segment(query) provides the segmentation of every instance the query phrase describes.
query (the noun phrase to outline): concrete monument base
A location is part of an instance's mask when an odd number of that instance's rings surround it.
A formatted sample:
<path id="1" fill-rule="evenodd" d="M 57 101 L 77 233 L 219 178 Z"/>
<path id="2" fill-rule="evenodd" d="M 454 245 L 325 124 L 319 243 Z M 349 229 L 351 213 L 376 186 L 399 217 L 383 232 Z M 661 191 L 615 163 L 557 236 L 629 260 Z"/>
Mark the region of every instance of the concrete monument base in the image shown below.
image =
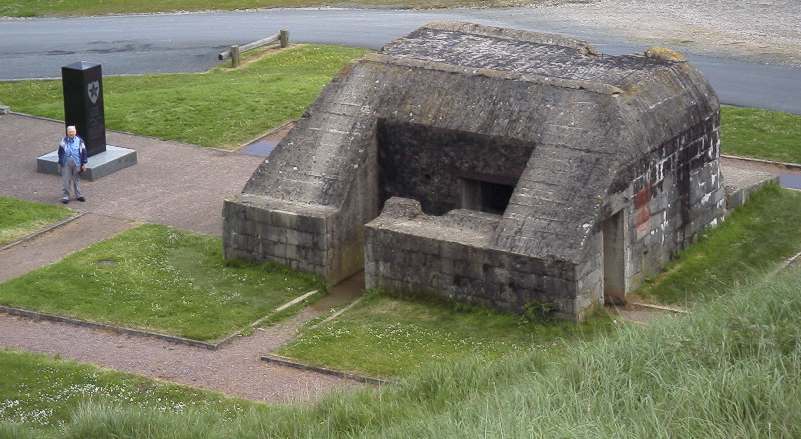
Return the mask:
<path id="1" fill-rule="evenodd" d="M 90 157 L 81 178 L 86 180 L 93 181 L 122 169 L 133 165 L 137 163 L 137 155 L 136 150 L 108 145 L 105 151 Z M 57 175 L 59 174 L 58 157 L 58 152 L 54 151 L 37 158 L 37 172 Z"/>

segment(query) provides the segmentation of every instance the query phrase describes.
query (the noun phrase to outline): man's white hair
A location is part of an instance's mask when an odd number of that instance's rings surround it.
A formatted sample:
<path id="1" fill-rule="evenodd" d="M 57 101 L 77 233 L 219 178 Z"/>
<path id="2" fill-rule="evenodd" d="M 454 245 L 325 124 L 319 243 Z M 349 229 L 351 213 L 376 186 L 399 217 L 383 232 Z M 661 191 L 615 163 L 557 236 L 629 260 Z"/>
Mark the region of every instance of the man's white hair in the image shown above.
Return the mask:
<path id="1" fill-rule="evenodd" d="M 72 131 L 76 131 L 77 133 L 77 130 L 75 126 L 73 125 L 69 125 L 71 126 L 67 126 L 66 130 L 68 131 L 66 132 Z"/>

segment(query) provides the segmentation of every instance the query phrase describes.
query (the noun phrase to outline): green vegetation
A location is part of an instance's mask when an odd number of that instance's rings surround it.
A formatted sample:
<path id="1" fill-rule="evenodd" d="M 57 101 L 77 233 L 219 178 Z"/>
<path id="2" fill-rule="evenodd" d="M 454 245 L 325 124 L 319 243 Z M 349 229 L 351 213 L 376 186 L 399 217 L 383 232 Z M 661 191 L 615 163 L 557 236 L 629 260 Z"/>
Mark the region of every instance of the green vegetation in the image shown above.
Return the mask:
<path id="1" fill-rule="evenodd" d="M 472 355 L 459 360 L 435 363 L 394 385 L 329 396 L 317 405 L 278 407 L 267 412 L 246 414 L 231 423 L 212 413 L 164 414 L 156 410 L 98 406 L 77 412 L 65 426 L 63 438 L 153 438 L 374 437 L 402 438 L 411 437 L 555 437 L 644 438 L 648 437 L 761 438 L 801 437 L 801 272 L 794 271 L 781 277 L 728 290 L 724 300 L 708 302 L 686 317 L 660 319 L 645 327 L 624 325 L 611 334 L 550 349 L 535 349 L 509 353 L 500 361 L 487 361 L 482 355 Z"/>
<path id="2" fill-rule="evenodd" d="M 57 206 L 0 196 L 0 241 L 0 246 L 4 245 L 29 234 L 48 225 L 67 218 L 72 214 L 71 210 L 61 206 Z"/>
<path id="3" fill-rule="evenodd" d="M 365 53 L 363 49 L 328 46 L 297 46 L 280 52 L 272 52 L 237 69 L 217 68 L 205 73 L 173 74 L 160 74 L 104 78 L 104 94 L 106 113 L 106 126 L 110 129 L 125 131 L 206 146 L 235 147 L 287 121 L 298 118 L 318 95 L 322 88 L 345 64 Z M 0 82 L 0 100 L 17 111 L 63 120 L 61 81 L 49 81 Z"/>
<path id="4" fill-rule="evenodd" d="M 534 3 L 517 0 L 161 0 L 157 1 L 145 0 L 0 0 L 0 16 L 22 17 L 64 15 L 91 15 L 180 11 L 215 10 L 225 10 L 255 8 L 329 6 L 350 7 L 369 7 L 373 6 L 403 8 L 440 8 L 464 6 L 478 7 L 501 6 L 510 6 Z"/>
<path id="5" fill-rule="evenodd" d="M 332 322 L 304 331 L 303 335 L 280 350 L 279 354 L 309 363 L 345 370 L 352 370 L 378 376 L 403 376 L 424 368 L 435 362 L 450 362 L 471 354 L 477 354 L 489 362 L 509 353 L 550 346 L 569 338 L 591 337 L 601 328 L 609 328 L 610 320 L 604 316 L 590 319 L 587 323 L 578 326 L 571 322 L 530 322 L 519 316 L 497 313 L 484 309 L 457 306 L 438 302 L 393 298 L 377 292 L 370 292 L 364 300 Z"/>
<path id="6" fill-rule="evenodd" d="M 164 413 L 177 414 L 199 409 L 208 410 L 223 418 L 231 418 L 252 409 L 259 409 L 259 405 L 228 398 L 218 394 L 175 385 L 164 384 L 127 374 L 104 370 L 70 361 L 53 360 L 45 356 L 13 351 L 0 350 L 0 408 L 0 422 L 11 423 L 52 430 L 69 421 L 73 412 L 88 401 L 113 406 L 150 408 Z M 4 431 L 0 426 L 0 438 Z"/>
<path id="7" fill-rule="evenodd" d="M 137 438 L 382 437 L 664 437 L 747 438 L 800 437 L 801 429 L 801 272 L 798 268 L 766 280 L 763 274 L 798 246 L 799 229 L 777 229 L 774 237 L 761 231 L 780 226 L 799 206 L 798 194 L 768 186 L 723 225 L 686 253 L 658 285 L 678 287 L 700 272 L 718 281 L 701 280 L 718 295 L 691 292 L 711 300 L 700 301 L 689 316 L 656 320 L 647 327 L 623 325 L 612 331 L 578 331 L 579 337 L 561 342 L 570 333 L 555 325 L 530 323 L 476 309 L 461 310 L 435 304 L 393 299 L 374 293 L 331 326 L 306 331 L 306 342 L 287 347 L 320 358 L 324 342 L 334 350 L 332 361 L 347 368 L 348 354 L 356 359 L 350 364 L 379 363 L 374 372 L 399 369 L 404 377 L 399 384 L 330 395 L 318 404 L 274 407 L 230 417 L 211 407 L 177 413 L 144 403 L 144 408 L 102 400 L 72 410 L 59 408 L 57 420 L 65 420 L 57 437 Z M 18 426 L 0 424 L 0 436 L 39 438 L 54 434 L 31 423 Z M 752 269 L 726 262 L 749 257 L 774 261 Z M 26 409 L 29 413 L 50 408 L 49 398 L 33 397 Z M 423 363 L 432 353 L 438 357 L 422 367 L 399 366 L 400 362 Z M 405 351 L 424 345 L 422 356 Z M 0 413 L 0 422 L 15 419 Z"/>
<path id="8" fill-rule="evenodd" d="M 452 307 L 391 298 L 378 294 L 374 294 L 333 322 L 304 332 L 300 338 L 281 349 L 278 353 L 310 363 L 346 370 L 355 370 L 377 375 L 407 375 L 436 361 L 449 362 L 474 352 L 491 361 L 507 353 L 530 349 L 535 346 L 547 346 L 575 335 L 585 338 L 609 320 L 592 319 L 572 335 L 571 326 L 558 323 L 537 324 L 524 321 L 517 317 L 478 310 L 461 311 Z M 773 184 L 753 195 L 749 202 L 730 216 L 724 224 L 712 230 L 667 268 L 665 273 L 645 284 L 638 293 L 664 303 L 695 302 L 721 294 L 741 283 L 760 278 L 801 249 L 801 193 L 781 189 Z"/>
<path id="9" fill-rule="evenodd" d="M 776 268 L 783 261 L 801 250 L 801 193 L 782 189 L 775 185 L 770 185 L 753 195 L 745 205 L 738 209 L 720 226 L 710 231 L 697 243 L 682 253 L 680 258 L 668 266 L 664 273 L 644 285 L 638 292 L 647 297 L 652 297 L 663 303 L 693 302 L 722 294 L 738 284 L 759 277 Z"/>
<path id="10" fill-rule="evenodd" d="M 724 106 L 721 114 L 722 132 L 721 137 L 722 153 L 743 156 L 786 162 L 801 163 L 801 115 L 749 108 L 728 107 Z"/>
<path id="11" fill-rule="evenodd" d="M 224 262 L 219 238 L 195 234 L 155 225 L 145 225 L 128 231 L 69 256 L 61 261 L 0 285 L 0 304 L 90 320 L 160 331 L 200 340 L 214 340 L 229 334 L 270 313 L 278 306 L 310 290 L 322 287 L 315 276 L 296 273 L 272 264 L 256 265 Z"/>
<path id="12" fill-rule="evenodd" d="M 206 146 L 233 148 L 287 121 L 298 118 L 317 96 L 322 88 L 345 64 L 363 55 L 366 50 L 333 46 L 308 46 L 302 45 L 278 52 L 252 53 L 246 56 L 247 63 L 238 69 L 218 67 L 206 73 L 160 74 L 104 78 L 107 127 L 113 129 Z M 722 111 L 722 153 L 801 163 L 801 116 L 764 110 L 723 106 Z M 0 101 L 20 112 L 59 119 L 63 119 L 63 107 L 60 81 L 37 81 L 0 82 Z M 117 2 L 85 2 L 108 8 Z M 119 5 L 134 3 L 120 0 Z M 0 0 L 0 14 L 5 0 Z M 62 6 L 68 2 L 53 3 Z"/>

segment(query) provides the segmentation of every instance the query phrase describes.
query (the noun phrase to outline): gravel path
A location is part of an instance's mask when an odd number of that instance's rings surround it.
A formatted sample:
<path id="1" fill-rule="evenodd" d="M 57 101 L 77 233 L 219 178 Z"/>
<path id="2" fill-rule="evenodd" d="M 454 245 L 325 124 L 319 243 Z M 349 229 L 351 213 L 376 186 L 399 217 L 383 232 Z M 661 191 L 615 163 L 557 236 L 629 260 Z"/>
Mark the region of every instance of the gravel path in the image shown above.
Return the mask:
<path id="1" fill-rule="evenodd" d="M 0 282 L 24 274 L 131 227 L 138 221 L 166 224 L 203 233 L 220 234 L 222 199 L 239 192 L 262 158 L 109 131 L 109 143 L 137 149 L 139 164 L 93 182 L 81 182 L 87 203 L 71 203 L 70 207 L 85 212 L 83 216 L 67 224 L 0 252 Z M 243 398 L 272 402 L 284 402 L 314 399 L 336 387 L 354 386 L 353 382 L 321 374 L 266 364 L 259 359 L 261 354 L 268 353 L 295 337 L 297 330 L 303 323 L 351 300 L 362 290 L 363 284 L 350 282 L 280 325 L 254 331 L 253 335 L 240 338 L 216 351 L 175 344 L 153 338 L 129 336 L 62 323 L 39 321 L 0 314 L 0 346 L 53 355 L 145 376 L 218 391 Z M 0 194 L 42 202 L 58 203 L 60 180 L 58 176 L 40 174 L 35 171 L 35 157 L 53 150 L 64 128 L 61 123 L 12 114 L 0 118 Z"/>
<path id="2" fill-rule="evenodd" d="M 139 163 L 93 182 L 81 181 L 82 191 L 87 198 L 85 203 L 70 202 L 69 207 L 77 210 L 128 219 L 169 225 L 208 234 L 220 235 L 222 231 L 222 206 L 224 198 L 238 194 L 263 158 L 221 151 L 152 138 L 108 131 L 108 143 L 137 150 Z M 9 114 L 0 117 L 0 194 L 47 203 L 58 203 L 61 189 L 60 176 L 36 173 L 36 157 L 55 150 L 58 140 L 63 134 L 63 124 L 21 115 Z"/>
<path id="3" fill-rule="evenodd" d="M 259 360 L 261 354 L 270 352 L 295 337 L 297 329 L 306 321 L 319 315 L 314 309 L 308 309 L 279 325 L 255 331 L 253 335 L 240 338 L 216 351 L 176 344 L 145 337 L 133 337 L 60 323 L 30 320 L 0 313 L 0 346 L 54 355 L 113 369 L 177 383 L 222 392 L 226 394 L 247 399 L 276 403 L 313 400 L 333 389 L 358 385 L 353 382 L 321 374 L 267 364 Z"/>

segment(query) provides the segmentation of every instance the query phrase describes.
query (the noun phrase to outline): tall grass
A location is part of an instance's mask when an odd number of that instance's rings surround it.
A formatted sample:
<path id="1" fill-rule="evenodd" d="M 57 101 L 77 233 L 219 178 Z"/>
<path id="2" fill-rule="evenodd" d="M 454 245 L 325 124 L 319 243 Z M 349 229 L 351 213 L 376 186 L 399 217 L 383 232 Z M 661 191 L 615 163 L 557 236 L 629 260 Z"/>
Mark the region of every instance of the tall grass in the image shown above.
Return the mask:
<path id="1" fill-rule="evenodd" d="M 90 406 L 81 409 L 64 429 L 66 438 L 141 438 L 382 437 L 472 437 L 759 438 L 801 437 L 801 275 L 797 272 L 761 283 L 739 287 L 723 298 L 698 308 L 690 317 L 661 319 L 647 328 L 622 326 L 614 334 L 587 342 L 515 354 L 490 364 L 474 356 L 455 363 L 437 365 L 380 391 L 363 390 L 350 394 L 335 394 L 312 406 L 279 406 L 268 411 L 226 420 L 201 412 L 181 416 L 163 415 L 152 411 Z"/>

